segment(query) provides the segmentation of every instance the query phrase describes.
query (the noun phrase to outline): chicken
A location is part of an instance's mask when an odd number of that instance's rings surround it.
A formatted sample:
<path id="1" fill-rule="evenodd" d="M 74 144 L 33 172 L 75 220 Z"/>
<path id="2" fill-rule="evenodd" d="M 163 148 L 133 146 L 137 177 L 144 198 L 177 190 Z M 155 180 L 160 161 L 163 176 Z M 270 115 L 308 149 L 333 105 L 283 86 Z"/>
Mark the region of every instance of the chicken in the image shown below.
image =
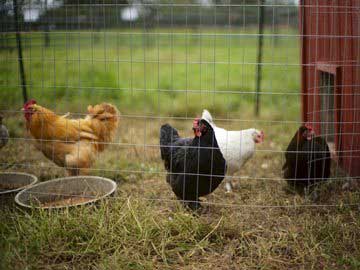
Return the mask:
<path id="1" fill-rule="evenodd" d="M 4 116 L 0 115 L 0 149 L 2 148 L 8 143 L 9 135 L 8 131 L 5 125 L 3 125 L 2 121 Z"/>
<path id="2" fill-rule="evenodd" d="M 228 131 L 222 128 L 217 127 L 213 121 L 211 114 L 205 109 L 202 114 L 202 119 L 206 120 L 210 124 L 214 131 L 216 139 L 218 143 L 221 152 L 223 156 L 226 161 L 227 167 L 226 176 L 228 176 L 225 181 L 226 181 L 225 187 L 227 192 L 232 192 L 232 179 L 234 174 L 239 171 L 242 167 L 253 155 L 256 149 L 255 145 L 263 142 L 264 138 L 264 133 L 254 128 L 244 130 L 234 131 Z"/>
<path id="3" fill-rule="evenodd" d="M 325 140 L 320 137 L 315 137 L 315 133 L 309 124 L 305 124 L 298 129 L 291 141 L 285 153 L 285 164 L 283 165 L 284 177 L 289 185 L 294 187 L 296 191 L 301 192 L 306 188 L 313 184 L 323 181 L 329 178 L 330 174 L 331 158 L 329 148 Z"/>
<path id="4" fill-rule="evenodd" d="M 26 127 L 30 134 L 35 140 L 35 146 L 49 159 L 59 166 L 65 167 L 70 175 L 86 174 L 95 161 L 97 154 L 105 149 L 106 145 L 114 140 L 115 134 L 118 127 L 119 115 L 117 108 L 113 105 L 106 103 L 99 104 L 94 106 L 88 105 L 88 113 L 84 119 L 67 119 L 68 115 L 60 116 L 49 110 L 37 104 L 35 100 L 30 100 L 23 106 L 24 115 L 26 122 Z"/>
<path id="5" fill-rule="evenodd" d="M 160 130 L 160 143 L 161 157 L 164 162 L 165 168 L 168 172 L 167 176 L 167 180 L 178 199 L 183 201 L 183 203 L 193 210 L 200 208 L 199 197 L 207 195 L 211 193 L 217 188 L 224 178 L 226 167 L 225 161 L 219 149 L 212 127 L 204 120 L 196 119 L 193 124 L 194 138 L 180 138 L 178 131 L 168 124 L 163 125 Z"/>

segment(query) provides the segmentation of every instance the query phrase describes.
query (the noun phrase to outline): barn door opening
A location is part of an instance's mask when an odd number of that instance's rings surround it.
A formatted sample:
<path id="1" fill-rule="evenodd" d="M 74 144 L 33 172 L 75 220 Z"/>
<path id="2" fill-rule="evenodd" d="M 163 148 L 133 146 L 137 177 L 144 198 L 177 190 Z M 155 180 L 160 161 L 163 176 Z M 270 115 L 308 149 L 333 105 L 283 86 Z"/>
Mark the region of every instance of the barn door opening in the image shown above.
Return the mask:
<path id="1" fill-rule="evenodd" d="M 320 113 L 321 129 L 321 133 L 326 139 L 328 143 L 334 146 L 335 140 L 335 94 L 334 96 L 335 90 L 335 84 L 334 86 L 335 77 L 333 74 L 326 72 L 320 72 Z"/>

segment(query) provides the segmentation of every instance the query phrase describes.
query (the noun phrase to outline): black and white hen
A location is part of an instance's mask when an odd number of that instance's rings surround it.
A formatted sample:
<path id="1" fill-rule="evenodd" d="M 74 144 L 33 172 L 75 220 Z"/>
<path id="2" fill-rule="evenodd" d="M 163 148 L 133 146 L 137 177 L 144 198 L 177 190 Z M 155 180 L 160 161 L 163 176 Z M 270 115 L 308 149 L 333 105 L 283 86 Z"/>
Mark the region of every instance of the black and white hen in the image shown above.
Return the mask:
<path id="1" fill-rule="evenodd" d="M 160 130 L 160 143 L 161 157 L 164 162 L 165 168 L 168 172 L 167 176 L 167 180 L 178 199 L 183 201 L 185 205 L 194 210 L 200 208 L 199 197 L 207 195 L 211 193 L 217 188 L 224 178 L 226 171 L 226 164 L 215 137 L 213 129 L 206 120 L 195 119 L 193 124 L 194 138 L 180 138 L 177 130 L 168 124 L 163 125 Z"/>

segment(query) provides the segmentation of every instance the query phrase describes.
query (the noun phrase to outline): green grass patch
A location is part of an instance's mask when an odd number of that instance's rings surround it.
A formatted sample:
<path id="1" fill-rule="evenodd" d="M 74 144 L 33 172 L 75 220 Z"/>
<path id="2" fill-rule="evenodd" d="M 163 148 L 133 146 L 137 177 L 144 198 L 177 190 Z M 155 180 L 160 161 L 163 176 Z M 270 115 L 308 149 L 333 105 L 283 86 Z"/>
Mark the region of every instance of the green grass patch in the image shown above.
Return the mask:
<path id="1" fill-rule="evenodd" d="M 155 113 L 181 115 L 198 113 L 205 106 L 220 113 L 229 112 L 242 112 L 245 106 L 251 109 L 254 101 L 257 40 L 253 33 L 234 29 L 230 32 L 222 29 L 204 29 L 203 31 L 183 29 L 156 29 L 145 34 L 138 31 L 122 30 L 114 30 L 106 32 L 54 32 L 50 34 L 51 43 L 49 47 L 44 47 L 42 33 L 31 32 L 23 34 L 24 42 L 24 62 L 29 96 L 38 100 L 41 104 L 62 110 L 77 110 L 88 103 L 94 103 L 106 100 L 117 104 L 123 113 Z M 261 106 L 272 109 L 285 106 L 290 110 L 298 110 L 299 77 L 299 53 L 298 40 L 294 31 L 289 31 L 295 36 L 281 37 L 276 43 L 272 37 L 264 37 L 264 52 L 261 93 Z M 3 63 L 0 67 L 0 78 L 1 96 L 6 98 L 6 102 L 1 102 L 0 109 L 20 108 L 22 101 L 16 50 L 10 51 L 0 51 L 0 58 Z M 294 93 L 294 96 L 268 94 L 273 92 Z M 8 42 L 14 44 L 14 35 L 7 34 Z"/>

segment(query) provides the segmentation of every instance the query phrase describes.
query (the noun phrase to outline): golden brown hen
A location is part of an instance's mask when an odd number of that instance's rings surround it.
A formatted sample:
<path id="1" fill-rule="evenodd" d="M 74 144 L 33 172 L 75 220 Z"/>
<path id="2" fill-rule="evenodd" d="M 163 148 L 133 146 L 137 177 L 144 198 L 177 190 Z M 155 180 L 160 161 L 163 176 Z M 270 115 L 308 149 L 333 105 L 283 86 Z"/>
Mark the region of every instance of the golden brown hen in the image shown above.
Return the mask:
<path id="1" fill-rule="evenodd" d="M 26 126 L 28 131 L 35 140 L 35 146 L 49 159 L 59 166 L 65 167 L 70 175 L 86 174 L 88 170 L 93 164 L 98 153 L 103 151 L 108 143 L 111 143 L 114 139 L 118 125 L 119 119 L 119 113 L 116 107 L 108 103 L 104 103 L 93 106 L 88 105 L 88 113 L 85 118 L 79 119 L 68 119 L 67 115 L 59 116 L 50 110 L 38 105 L 35 100 L 31 100 L 24 104 L 23 110 L 26 121 Z"/>

